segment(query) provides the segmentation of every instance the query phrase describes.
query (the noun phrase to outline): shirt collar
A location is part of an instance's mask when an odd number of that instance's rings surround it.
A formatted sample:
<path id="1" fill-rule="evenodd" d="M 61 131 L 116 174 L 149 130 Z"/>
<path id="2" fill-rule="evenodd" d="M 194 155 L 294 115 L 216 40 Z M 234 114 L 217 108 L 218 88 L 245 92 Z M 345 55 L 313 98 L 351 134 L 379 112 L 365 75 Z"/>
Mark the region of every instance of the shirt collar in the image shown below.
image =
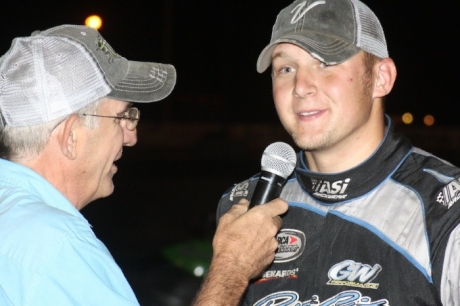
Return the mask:
<path id="1" fill-rule="evenodd" d="M 26 190 L 39 198 L 48 205 L 76 216 L 84 218 L 78 210 L 71 204 L 69 200 L 44 178 L 36 172 L 31 169 L 20 164 L 9 161 L 4 159 L 0 159 L 0 181 L 13 187 L 18 187 Z"/>

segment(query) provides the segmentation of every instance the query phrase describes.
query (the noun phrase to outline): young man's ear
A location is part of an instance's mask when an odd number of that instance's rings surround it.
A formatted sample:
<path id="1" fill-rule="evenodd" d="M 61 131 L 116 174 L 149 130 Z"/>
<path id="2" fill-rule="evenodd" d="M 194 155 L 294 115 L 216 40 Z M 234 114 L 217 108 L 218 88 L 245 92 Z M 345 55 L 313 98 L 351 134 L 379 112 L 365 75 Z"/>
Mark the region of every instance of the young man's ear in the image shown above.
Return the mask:
<path id="1" fill-rule="evenodd" d="M 59 145 L 61 149 L 62 154 L 66 156 L 69 159 L 74 160 L 77 156 L 77 149 L 78 133 L 77 128 L 79 124 L 79 116 L 74 114 L 69 117 L 61 123 L 61 130 L 58 134 L 58 139 Z"/>
<path id="2" fill-rule="evenodd" d="M 393 87 L 397 74 L 396 66 L 391 58 L 386 58 L 377 62 L 375 67 L 376 71 L 375 83 L 374 90 L 374 98 L 378 98 L 383 97 L 390 93 Z"/>

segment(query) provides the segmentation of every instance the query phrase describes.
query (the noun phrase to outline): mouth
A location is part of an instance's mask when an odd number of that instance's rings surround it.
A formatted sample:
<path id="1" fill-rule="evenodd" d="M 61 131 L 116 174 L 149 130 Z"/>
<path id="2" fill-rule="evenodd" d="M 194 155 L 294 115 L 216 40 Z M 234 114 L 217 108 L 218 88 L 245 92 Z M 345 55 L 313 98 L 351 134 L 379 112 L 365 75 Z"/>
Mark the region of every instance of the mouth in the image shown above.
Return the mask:
<path id="1" fill-rule="evenodd" d="M 321 112 L 319 111 L 312 111 L 310 112 L 303 112 L 299 113 L 299 116 L 303 117 L 312 116 L 317 114 Z"/>
<path id="2" fill-rule="evenodd" d="M 324 110 L 316 110 L 312 111 L 305 111 L 299 112 L 297 113 L 298 117 L 303 118 L 314 118 L 319 116 L 325 112 Z"/>
<path id="3" fill-rule="evenodd" d="M 114 162 L 118 160 L 122 157 L 123 148 L 122 147 L 114 160 Z"/>
<path id="4" fill-rule="evenodd" d="M 112 169 L 113 174 L 115 174 L 118 170 L 118 168 L 116 164 L 114 163 L 117 161 L 122 157 L 122 150 L 121 148 L 119 152 L 113 161 L 111 169 Z"/>

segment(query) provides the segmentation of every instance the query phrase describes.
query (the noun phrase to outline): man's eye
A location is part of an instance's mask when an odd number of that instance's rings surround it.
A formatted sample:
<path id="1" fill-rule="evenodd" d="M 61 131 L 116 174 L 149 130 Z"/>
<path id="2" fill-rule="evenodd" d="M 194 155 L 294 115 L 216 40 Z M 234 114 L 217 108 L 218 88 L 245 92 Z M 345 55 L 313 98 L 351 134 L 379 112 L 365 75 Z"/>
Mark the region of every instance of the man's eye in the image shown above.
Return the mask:
<path id="1" fill-rule="evenodd" d="M 293 71 L 293 68 L 291 67 L 284 67 L 280 69 L 280 72 L 283 73 L 289 73 Z"/>
<path id="2" fill-rule="evenodd" d="M 327 66 L 327 64 L 323 62 L 321 62 L 320 65 L 321 68 L 326 68 Z"/>

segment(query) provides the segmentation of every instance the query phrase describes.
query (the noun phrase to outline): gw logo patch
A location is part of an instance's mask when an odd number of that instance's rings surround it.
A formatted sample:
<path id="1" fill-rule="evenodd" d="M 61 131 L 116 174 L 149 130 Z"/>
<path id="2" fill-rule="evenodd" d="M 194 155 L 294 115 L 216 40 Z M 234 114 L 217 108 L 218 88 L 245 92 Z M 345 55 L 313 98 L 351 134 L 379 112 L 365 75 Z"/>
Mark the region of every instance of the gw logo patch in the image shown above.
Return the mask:
<path id="1" fill-rule="evenodd" d="M 379 264 L 375 264 L 373 268 L 372 266 L 366 264 L 358 263 L 352 260 L 346 260 L 342 262 L 335 265 L 329 270 L 328 275 L 330 280 L 326 283 L 329 285 L 335 285 L 342 286 L 340 285 L 355 287 L 373 289 L 377 289 L 379 285 L 378 283 L 369 283 L 381 272 L 382 268 Z"/>

